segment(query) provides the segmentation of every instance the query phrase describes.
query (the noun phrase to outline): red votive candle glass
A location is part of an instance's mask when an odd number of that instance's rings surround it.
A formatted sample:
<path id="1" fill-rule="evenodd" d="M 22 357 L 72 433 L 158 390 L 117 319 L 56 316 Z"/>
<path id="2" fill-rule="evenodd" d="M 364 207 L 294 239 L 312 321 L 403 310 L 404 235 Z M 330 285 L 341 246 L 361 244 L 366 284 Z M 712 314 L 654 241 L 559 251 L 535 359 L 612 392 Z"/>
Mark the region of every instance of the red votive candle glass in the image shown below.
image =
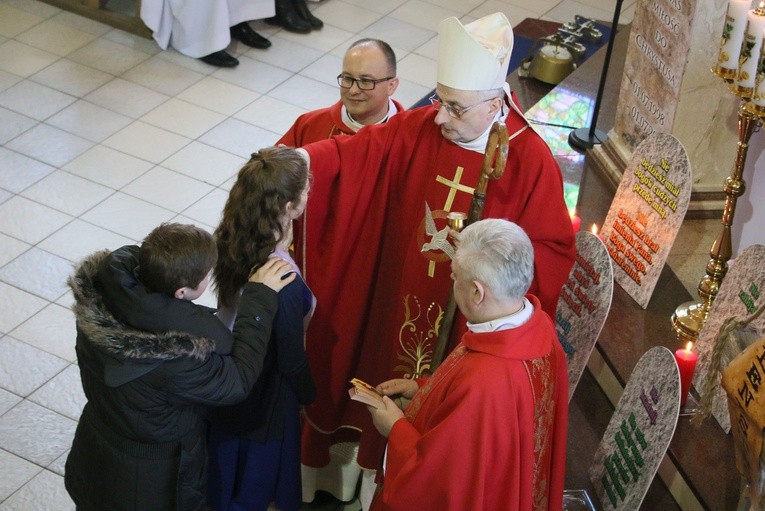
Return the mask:
<path id="1" fill-rule="evenodd" d="M 692 382 L 693 376 L 698 358 L 698 354 L 692 351 L 693 343 L 689 341 L 684 349 L 679 349 L 675 351 L 675 358 L 679 368 L 681 384 L 681 399 L 680 403 L 681 407 L 685 405 Z"/>

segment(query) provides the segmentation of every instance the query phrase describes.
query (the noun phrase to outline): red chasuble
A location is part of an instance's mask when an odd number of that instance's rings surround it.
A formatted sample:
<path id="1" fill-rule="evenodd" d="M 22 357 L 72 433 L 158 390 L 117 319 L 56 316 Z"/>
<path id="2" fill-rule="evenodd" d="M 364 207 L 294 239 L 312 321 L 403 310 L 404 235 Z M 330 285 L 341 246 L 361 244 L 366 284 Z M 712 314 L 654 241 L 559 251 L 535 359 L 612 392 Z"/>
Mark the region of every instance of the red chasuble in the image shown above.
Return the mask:
<path id="1" fill-rule="evenodd" d="M 394 377 L 419 377 L 429 373 L 432 352 L 451 287 L 449 241 L 445 235 L 447 212 L 468 211 L 484 155 L 464 149 L 444 139 L 434 121 L 436 112 L 431 106 L 398 113 L 385 124 L 366 127 L 352 137 L 338 137 L 305 146 L 311 158 L 313 182 L 303 223 L 296 226 L 296 260 L 301 260 L 305 278 L 317 296 L 318 305 L 307 335 L 307 353 L 320 390 L 316 403 L 307 410 L 308 421 L 318 431 L 328 433 L 344 427 L 362 430 L 359 465 L 376 470 L 380 463 L 383 444 L 364 406 L 349 401 L 347 389 L 353 377 L 375 384 Z M 529 292 L 540 297 L 543 309 L 553 317 L 559 294 L 573 263 L 575 252 L 574 234 L 564 200 L 561 172 L 547 145 L 527 124 L 520 115 L 511 110 L 507 122 L 510 144 L 504 178 L 489 183 L 483 217 L 506 218 L 520 225 L 531 239 L 535 253 L 535 277 Z M 310 438 L 304 437 L 303 463 L 321 467 L 328 462 L 327 453 L 310 447 Z"/>
<path id="2" fill-rule="evenodd" d="M 282 144 L 292 147 L 299 147 L 306 144 L 326 139 L 336 135 L 355 135 L 354 131 L 343 122 L 341 114 L 342 101 L 338 101 L 334 106 L 309 112 L 299 116 L 288 132 L 283 135 L 276 145 Z M 403 105 L 393 100 L 398 112 L 404 111 Z"/>
<path id="3" fill-rule="evenodd" d="M 529 295 L 536 311 L 528 322 L 519 327 L 497 332 L 464 335 L 461 343 L 419 390 L 406 410 L 406 418 L 395 423 L 389 435 L 386 468 L 382 489 L 371 506 L 372 511 L 427 511 L 504 510 L 543 511 L 561 509 L 565 475 L 565 460 L 568 405 L 568 383 L 565 357 L 550 318 L 538 309 L 539 301 Z"/>

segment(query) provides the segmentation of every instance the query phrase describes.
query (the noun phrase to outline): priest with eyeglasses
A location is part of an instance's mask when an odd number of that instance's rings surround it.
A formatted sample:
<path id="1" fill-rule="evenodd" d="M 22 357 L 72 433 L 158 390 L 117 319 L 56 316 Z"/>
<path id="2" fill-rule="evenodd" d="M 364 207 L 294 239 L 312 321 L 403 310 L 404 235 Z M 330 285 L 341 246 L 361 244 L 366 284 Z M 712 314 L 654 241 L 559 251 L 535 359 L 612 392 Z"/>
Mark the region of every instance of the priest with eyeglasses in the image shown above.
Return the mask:
<path id="1" fill-rule="evenodd" d="M 362 431 L 358 462 L 363 467 L 374 470 L 381 466 L 384 439 L 376 430 L 365 407 L 348 400 L 348 381 L 355 377 L 374 385 L 392 378 L 417 378 L 430 374 L 433 350 L 448 302 L 451 285 L 450 247 L 431 244 L 436 234 L 447 228 L 448 212 L 468 212 L 480 176 L 483 157 L 492 124 L 498 120 L 507 126 L 509 149 L 503 178 L 489 183 L 482 217 L 508 219 L 527 232 L 534 249 L 534 278 L 528 292 L 538 297 L 543 311 L 554 319 L 557 301 L 575 258 L 575 238 L 564 199 L 562 173 L 547 144 L 529 125 L 506 81 L 513 41 L 512 27 L 503 13 L 495 13 L 465 25 L 453 17 L 440 22 L 436 88 L 430 105 L 399 113 L 385 123 L 366 127 L 351 137 L 339 136 L 303 147 L 314 178 L 303 223 L 295 227 L 296 255 L 319 303 L 307 334 L 307 354 L 320 389 L 316 403 L 306 410 L 307 427 L 328 435 L 344 428 Z M 464 316 L 455 319 L 450 348 L 466 330 Z M 351 77 L 339 77 L 347 83 Z"/>

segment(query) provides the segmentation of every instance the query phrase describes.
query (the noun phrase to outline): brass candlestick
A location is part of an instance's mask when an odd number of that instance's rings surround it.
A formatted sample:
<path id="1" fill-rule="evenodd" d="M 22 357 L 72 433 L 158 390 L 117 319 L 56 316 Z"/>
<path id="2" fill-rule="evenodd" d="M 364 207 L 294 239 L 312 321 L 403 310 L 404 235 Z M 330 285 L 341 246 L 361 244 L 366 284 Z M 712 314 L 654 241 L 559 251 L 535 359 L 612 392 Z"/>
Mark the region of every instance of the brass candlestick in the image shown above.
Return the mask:
<path id="1" fill-rule="evenodd" d="M 725 180 L 723 188 L 726 194 L 725 204 L 722 219 L 722 230 L 712 245 L 710 252 L 710 259 L 706 267 L 706 274 L 701 280 L 698 287 L 700 302 L 688 302 L 680 305 L 672 316 L 672 323 L 679 340 L 684 344 L 689 341 L 696 343 L 699 334 L 708 316 L 709 311 L 728 269 L 727 261 L 732 257 L 731 236 L 731 227 L 733 222 L 737 200 L 745 191 L 745 183 L 742 178 L 751 136 L 760 125 L 765 111 L 760 107 L 751 103 L 745 99 L 738 111 L 738 138 L 736 159 L 730 176 Z M 734 94 L 739 91 L 731 87 Z"/>

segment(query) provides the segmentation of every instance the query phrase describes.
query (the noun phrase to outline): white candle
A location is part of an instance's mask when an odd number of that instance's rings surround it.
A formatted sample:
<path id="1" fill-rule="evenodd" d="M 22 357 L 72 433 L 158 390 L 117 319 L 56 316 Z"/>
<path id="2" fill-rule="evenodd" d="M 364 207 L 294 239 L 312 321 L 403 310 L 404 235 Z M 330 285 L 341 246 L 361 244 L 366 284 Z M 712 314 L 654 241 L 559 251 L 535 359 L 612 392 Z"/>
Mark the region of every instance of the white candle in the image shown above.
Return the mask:
<path id="1" fill-rule="evenodd" d="M 720 43 L 720 48 L 715 72 L 723 78 L 734 79 L 738 73 L 738 62 L 747 22 L 747 14 L 751 6 L 751 0 L 729 0 L 723 31 Z"/>
<path id="2" fill-rule="evenodd" d="M 765 53 L 762 51 L 765 50 L 765 45 L 763 45 L 760 52 L 758 62 L 755 81 L 755 90 L 752 96 L 752 102 L 755 106 L 755 110 L 759 113 L 765 113 Z M 763 38 L 765 41 L 765 30 L 763 33 Z"/>
<path id="3" fill-rule="evenodd" d="M 738 91 L 742 96 L 752 96 L 754 92 L 755 79 L 760 52 L 763 40 L 763 30 L 765 30 L 765 1 L 762 1 L 758 7 L 747 14 L 747 26 L 739 58 L 739 71 L 736 83 Z"/>

